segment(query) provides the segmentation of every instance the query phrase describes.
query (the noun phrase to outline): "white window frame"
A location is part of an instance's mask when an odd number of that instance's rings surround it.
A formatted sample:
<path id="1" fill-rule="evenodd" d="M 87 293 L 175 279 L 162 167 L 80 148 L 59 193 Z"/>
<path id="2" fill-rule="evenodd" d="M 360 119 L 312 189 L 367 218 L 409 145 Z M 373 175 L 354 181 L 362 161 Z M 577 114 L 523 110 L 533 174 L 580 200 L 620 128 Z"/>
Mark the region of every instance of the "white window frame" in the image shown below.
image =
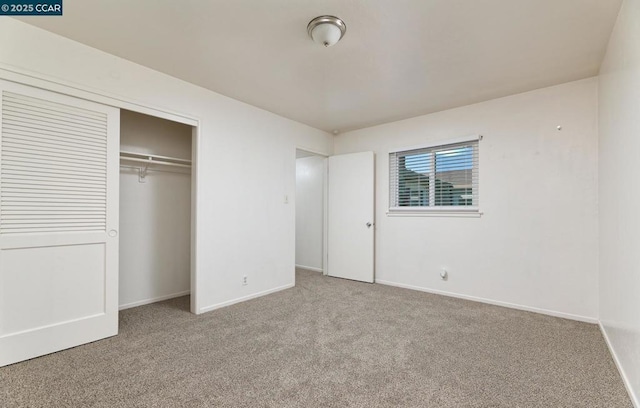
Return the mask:
<path id="1" fill-rule="evenodd" d="M 426 206 L 404 207 L 392 207 L 389 200 L 387 216 L 441 216 L 480 217 L 482 214 L 478 205 L 466 206 Z M 475 186 L 479 186 L 479 177 L 480 169 L 479 164 L 480 142 L 484 137 L 481 135 L 473 135 L 459 138 L 436 141 L 410 147 L 398 148 L 389 151 L 387 157 L 394 153 L 403 153 L 413 150 L 435 148 L 455 144 L 471 142 L 477 142 L 477 146 L 478 152 L 473 157 L 474 178 L 478 179 Z M 435 202 L 435 182 L 429 182 L 429 203 Z M 435 180 L 436 164 L 432 159 L 429 180 Z M 389 190 L 388 199 L 391 200 L 392 180 L 389 178 Z M 391 162 L 389 162 L 389 170 L 391 175 Z M 396 189 L 395 194 L 398 194 L 396 181 Z"/>

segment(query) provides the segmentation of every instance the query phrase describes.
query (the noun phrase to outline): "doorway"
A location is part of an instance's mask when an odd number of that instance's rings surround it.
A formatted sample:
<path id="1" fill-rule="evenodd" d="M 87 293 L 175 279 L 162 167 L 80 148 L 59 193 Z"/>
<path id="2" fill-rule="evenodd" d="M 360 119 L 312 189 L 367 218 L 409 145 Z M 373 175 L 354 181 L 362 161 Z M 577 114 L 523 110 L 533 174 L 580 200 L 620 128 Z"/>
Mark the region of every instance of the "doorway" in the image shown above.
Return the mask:
<path id="1" fill-rule="evenodd" d="M 193 127 L 188 125 L 122 109 L 120 117 L 120 187 L 119 306 L 121 310 L 156 302 L 189 295 L 191 291 L 191 253 L 192 141 Z M 185 305 L 190 302 L 180 302 Z"/>
<path id="2" fill-rule="evenodd" d="M 296 269 L 302 269 L 326 274 L 326 225 L 327 219 L 326 215 L 327 181 L 327 157 L 317 153 L 301 149 L 296 149 L 296 165 L 295 228 L 295 263 Z"/>

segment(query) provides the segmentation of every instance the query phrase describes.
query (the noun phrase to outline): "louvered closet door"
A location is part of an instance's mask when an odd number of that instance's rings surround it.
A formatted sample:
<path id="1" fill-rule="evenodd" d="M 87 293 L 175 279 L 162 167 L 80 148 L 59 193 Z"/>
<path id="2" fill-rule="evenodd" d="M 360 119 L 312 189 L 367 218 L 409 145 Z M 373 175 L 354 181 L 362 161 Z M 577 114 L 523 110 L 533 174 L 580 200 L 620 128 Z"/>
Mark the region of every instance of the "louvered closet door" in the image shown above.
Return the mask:
<path id="1" fill-rule="evenodd" d="M 0 366 L 43 355 L 117 334 L 118 214 L 119 124 L 119 109 L 0 80 L 1 101 L 0 152 Z"/>

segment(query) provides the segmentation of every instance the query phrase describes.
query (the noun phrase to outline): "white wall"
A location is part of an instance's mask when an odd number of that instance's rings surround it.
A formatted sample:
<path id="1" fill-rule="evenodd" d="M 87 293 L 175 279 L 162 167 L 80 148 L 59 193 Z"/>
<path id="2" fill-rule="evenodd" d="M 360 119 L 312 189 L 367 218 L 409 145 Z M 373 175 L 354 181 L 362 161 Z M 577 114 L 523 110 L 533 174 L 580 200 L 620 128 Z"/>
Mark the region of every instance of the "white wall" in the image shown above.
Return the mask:
<path id="1" fill-rule="evenodd" d="M 198 210 L 196 261 L 198 270 L 198 295 L 196 309 L 201 312 L 294 284 L 295 246 L 295 212 L 293 206 L 285 203 L 285 195 L 293 197 L 295 193 L 295 146 L 327 154 L 331 153 L 333 141 L 331 135 L 152 70 L 12 19 L 0 19 L 0 68 L 18 69 L 73 84 L 77 87 L 195 117 L 200 120 L 199 170 L 197 180 L 198 198 L 195 204 Z M 10 77 L 6 70 L 0 70 L 0 77 Z M 242 286 L 243 275 L 248 276 L 248 285 Z"/>
<path id="2" fill-rule="evenodd" d="M 376 281 L 431 291 L 438 291 L 531 309 L 568 317 L 593 321 L 597 318 L 597 263 L 597 77 L 343 134 L 335 138 L 335 154 L 370 150 L 376 152 Z M 479 133 L 485 137 L 480 143 L 480 207 L 484 214 L 481 218 L 421 217 L 393 217 L 385 215 L 388 208 L 388 152 L 394 148 L 413 147 L 433 141 L 443 141 Z M 449 270 L 449 281 L 442 281 L 439 276 L 442 266 Z M 557 125 L 562 125 L 562 131 L 555 130 Z"/>
<path id="3" fill-rule="evenodd" d="M 616 23 L 600 73 L 599 102 L 599 152 L 600 252 L 600 320 L 636 406 L 640 406 L 640 217 L 638 211 L 640 192 L 638 188 L 640 139 L 640 0 L 625 0 Z"/>
<path id="4" fill-rule="evenodd" d="M 190 290 L 190 242 L 191 220 L 191 176 L 188 169 L 162 166 L 150 166 L 144 183 L 139 183 L 138 170 L 140 163 L 124 162 L 120 170 L 120 218 L 119 301 L 120 307 L 131 307 L 157 300 L 183 295 Z M 191 149 L 192 127 L 185 125 L 128 111 L 122 109 L 120 133 L 121 150 L 135 152 L 160 155 L 191 160 Z"/>
<path id="5" fill-rule="evenodd" d="M 296 266 L 318 271 L 322 271 L 323 267 L 322 259 L 323 255 L 324 195 L 324 158 L 320 156 L 311 156 L 296 159 L 296 195 L 295 199 L 296 215 Z"/>

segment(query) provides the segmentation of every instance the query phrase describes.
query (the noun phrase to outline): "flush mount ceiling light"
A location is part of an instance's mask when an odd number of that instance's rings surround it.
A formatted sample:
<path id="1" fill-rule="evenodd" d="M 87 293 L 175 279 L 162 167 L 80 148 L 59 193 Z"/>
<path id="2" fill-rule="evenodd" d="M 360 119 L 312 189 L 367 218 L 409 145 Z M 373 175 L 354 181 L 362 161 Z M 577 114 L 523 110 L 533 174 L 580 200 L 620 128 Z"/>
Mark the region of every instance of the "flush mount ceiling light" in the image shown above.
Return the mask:
<path id="1" fill-rule="evenodd" d="M 340 19 L 334 16 L 325 15 L 317 17 L 310 21 L 307 27 L 308 33 L 315 43 L 324 45 L 325 47 L 329 47 L 337 43 L 344 35 L 346 31 L 346 24 Z"/>

